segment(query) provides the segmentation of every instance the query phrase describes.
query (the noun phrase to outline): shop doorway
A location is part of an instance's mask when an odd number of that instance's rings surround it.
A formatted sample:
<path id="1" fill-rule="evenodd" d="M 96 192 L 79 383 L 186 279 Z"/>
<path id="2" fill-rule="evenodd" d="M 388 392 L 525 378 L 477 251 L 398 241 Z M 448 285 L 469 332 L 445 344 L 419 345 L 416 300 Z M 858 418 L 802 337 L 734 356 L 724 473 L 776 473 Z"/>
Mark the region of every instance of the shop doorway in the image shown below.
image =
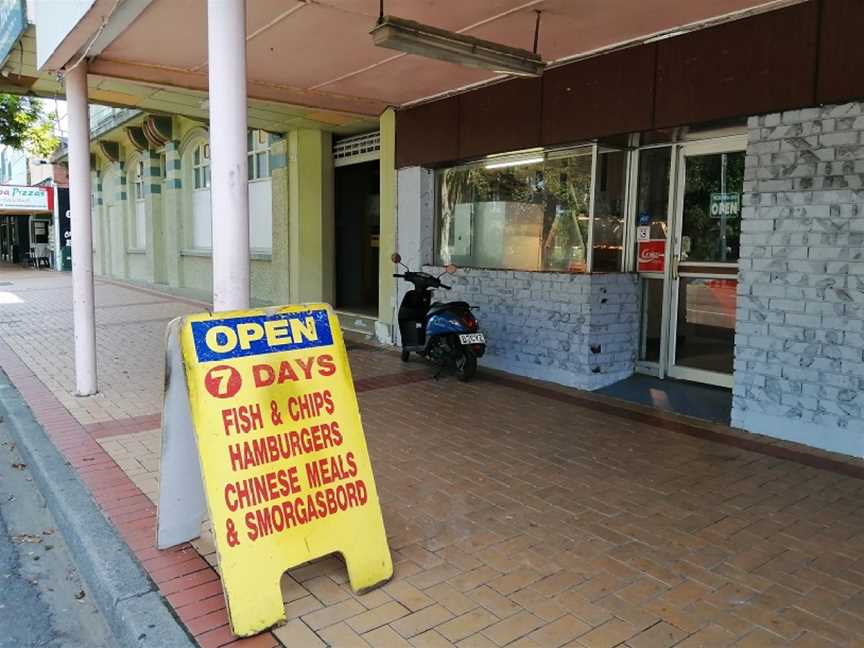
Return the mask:
<path id="1" fill-rule="evenodd" d="M 0 258 L 3 262 L 40 267 L 53 267 L 53 224 L 50 216 L 20 215 L 0 216 Z"/>
<path id="2" fill-rule="evenodd" d="M 337 309 L 359 315 L 378 316 L 378 278 L 380 221 L 379 202 L 379 163 L 373 160 L 335 167 L 335 292 Z"/>
<path id="3" fill-rule="evenodd" d="M 640 357 L 636 368 L 645 373 L 732 388 L 742 196 L 746 139 L 736 136 L 687 143 L 645 151 L 640 156 L 637 227 L 637 271 L 641 274 L 643 300 Z"/>

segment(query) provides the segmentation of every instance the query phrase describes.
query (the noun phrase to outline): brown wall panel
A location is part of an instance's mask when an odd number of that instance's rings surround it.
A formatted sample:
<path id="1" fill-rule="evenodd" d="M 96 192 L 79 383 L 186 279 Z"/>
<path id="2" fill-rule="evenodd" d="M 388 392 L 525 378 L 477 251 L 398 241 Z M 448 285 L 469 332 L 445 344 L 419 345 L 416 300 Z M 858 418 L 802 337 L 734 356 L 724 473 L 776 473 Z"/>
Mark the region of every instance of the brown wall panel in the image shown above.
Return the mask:
<path id="1" fill-rule="evenodd" d="M 864 45 L 861 41 L 864 30 L 864 0 L 822 0 L 820 48 L 818 71 L 819 78 L 817 96 L 819 103 L 836 103 L 864 97 Z"/>
<path id="2" fill-rule="evenodd" d="M 542 138 L 543 145 L 554 145 L 610 135 L 648 130 L 652 127 L 654 92 L 654 73 L 656 45 L 651 44 L 613 52 L 552 69 L 545 73 L 543 81 Z"/>
<path id="3" fill-rule="evenodd" d="M 456 96 L 396 112 L 396 168 L 426 164 L 428 165 L 458 159 L 459 105 Z"/>
<path id="4" fill-rule="evenodd" d="M 655 125 L 659 128 L 769 112 L 814 104 L 818 25 L 818 3 L 813 1 L 658 42 L 658 58 L 655 112 Z"/>
<path id="5" fill-rule="evenodd" d="M 540 136 L 541 78 L 512 80 L 483 88 L 460 95 L 459 156 L 465 158 L 540 146 Z"/>

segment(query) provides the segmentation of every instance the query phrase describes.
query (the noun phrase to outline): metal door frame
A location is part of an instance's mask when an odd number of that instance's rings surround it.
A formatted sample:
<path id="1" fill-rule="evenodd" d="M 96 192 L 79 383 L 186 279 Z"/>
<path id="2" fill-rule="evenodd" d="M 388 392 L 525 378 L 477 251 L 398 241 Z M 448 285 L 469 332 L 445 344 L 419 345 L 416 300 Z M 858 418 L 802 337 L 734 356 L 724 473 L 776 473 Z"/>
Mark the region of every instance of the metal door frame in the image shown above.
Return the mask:
<path id="1" fill-rule="evenodd" d="M 669 213 L 672 221 L 668 234 L 667 247 L 671 252 L 667 257 L 664 294 L 663 327 L 661 342 L 661 367 L 662 373 L 674 378 L 732 388 L 734 381 L 733 375 L 675 365 L 678 322 L 679 289 L 681 277 L 726 278 L 730 276 L 713 273 L 688 272 L 681 275 L 678 271 L 681 253 L 684 199 L 688 157 L 747 151 L 747 135 L 737 135 L 707 140 L 690 142 L 678 145 L 674 155 L 676 171 L 676 185 L 674 209 Z M 696 266 L 703 265 L 715 267 L 722 264 L 717 262 L 707 263 L 692 262 L 687 265 Z"/>

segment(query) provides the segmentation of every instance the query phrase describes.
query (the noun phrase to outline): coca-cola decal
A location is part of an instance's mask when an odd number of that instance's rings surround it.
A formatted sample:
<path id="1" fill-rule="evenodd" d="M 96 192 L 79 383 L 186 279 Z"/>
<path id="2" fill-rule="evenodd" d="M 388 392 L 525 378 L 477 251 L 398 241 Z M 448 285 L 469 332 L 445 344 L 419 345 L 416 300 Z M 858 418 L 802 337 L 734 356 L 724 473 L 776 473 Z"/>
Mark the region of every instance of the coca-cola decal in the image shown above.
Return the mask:
<path id="1" fill-rule="evenodd" d="M 654 239 L 656 240 L 638 241 L 637 271 L 642 272 L 663 272 L 665 265 L 665 249 L 666 241 L 662 239 Z"/>

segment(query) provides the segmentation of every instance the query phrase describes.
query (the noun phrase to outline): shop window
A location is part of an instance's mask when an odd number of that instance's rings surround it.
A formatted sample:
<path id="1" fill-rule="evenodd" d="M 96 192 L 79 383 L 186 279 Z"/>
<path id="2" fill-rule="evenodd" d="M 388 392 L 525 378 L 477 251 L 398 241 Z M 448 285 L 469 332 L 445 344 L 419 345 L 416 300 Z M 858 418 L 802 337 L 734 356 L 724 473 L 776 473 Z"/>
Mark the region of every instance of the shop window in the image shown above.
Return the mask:
<path id="1" fill-rule="evenodd" d="M 479 163 L 444 169 L 437 172 L 437 257 L 440 264 L 454 263 L 466 267 L 581 273 L 589 270 L 616 271 L 621 269 L 623 244 L 626 159 L 626 152 L 586 146 L 564 151 L 531 151 L 515 155 L 490 157 Z"/>
<path id="2" fill-rule="evenodd" d="M 210 187 L 211 182 L 210 157 L 209 144 L 201 143 L 196 146 L 193 152 L 193 169 L 194 189 L 205 189 Z"/>
<path id="3" fill-rule="evenodd" d="M 593 232 L 592 245 L 593 249 L 592 270 L 598 272 L 612 272 L 622 269 L 625 220 L 626 181 L 626 163 L 627 153 L 619 150 L 598 152 L 593 215 Z"/>
<path id="4" fill-rule="evenodd" d="M 260 130 L 250 130 L 247 134 L 247 148 L 248 154 L 247 158 L 248 180 L 251 181 L 270 177 L 269 161 L 270 135 L 266 131 Z"/>

